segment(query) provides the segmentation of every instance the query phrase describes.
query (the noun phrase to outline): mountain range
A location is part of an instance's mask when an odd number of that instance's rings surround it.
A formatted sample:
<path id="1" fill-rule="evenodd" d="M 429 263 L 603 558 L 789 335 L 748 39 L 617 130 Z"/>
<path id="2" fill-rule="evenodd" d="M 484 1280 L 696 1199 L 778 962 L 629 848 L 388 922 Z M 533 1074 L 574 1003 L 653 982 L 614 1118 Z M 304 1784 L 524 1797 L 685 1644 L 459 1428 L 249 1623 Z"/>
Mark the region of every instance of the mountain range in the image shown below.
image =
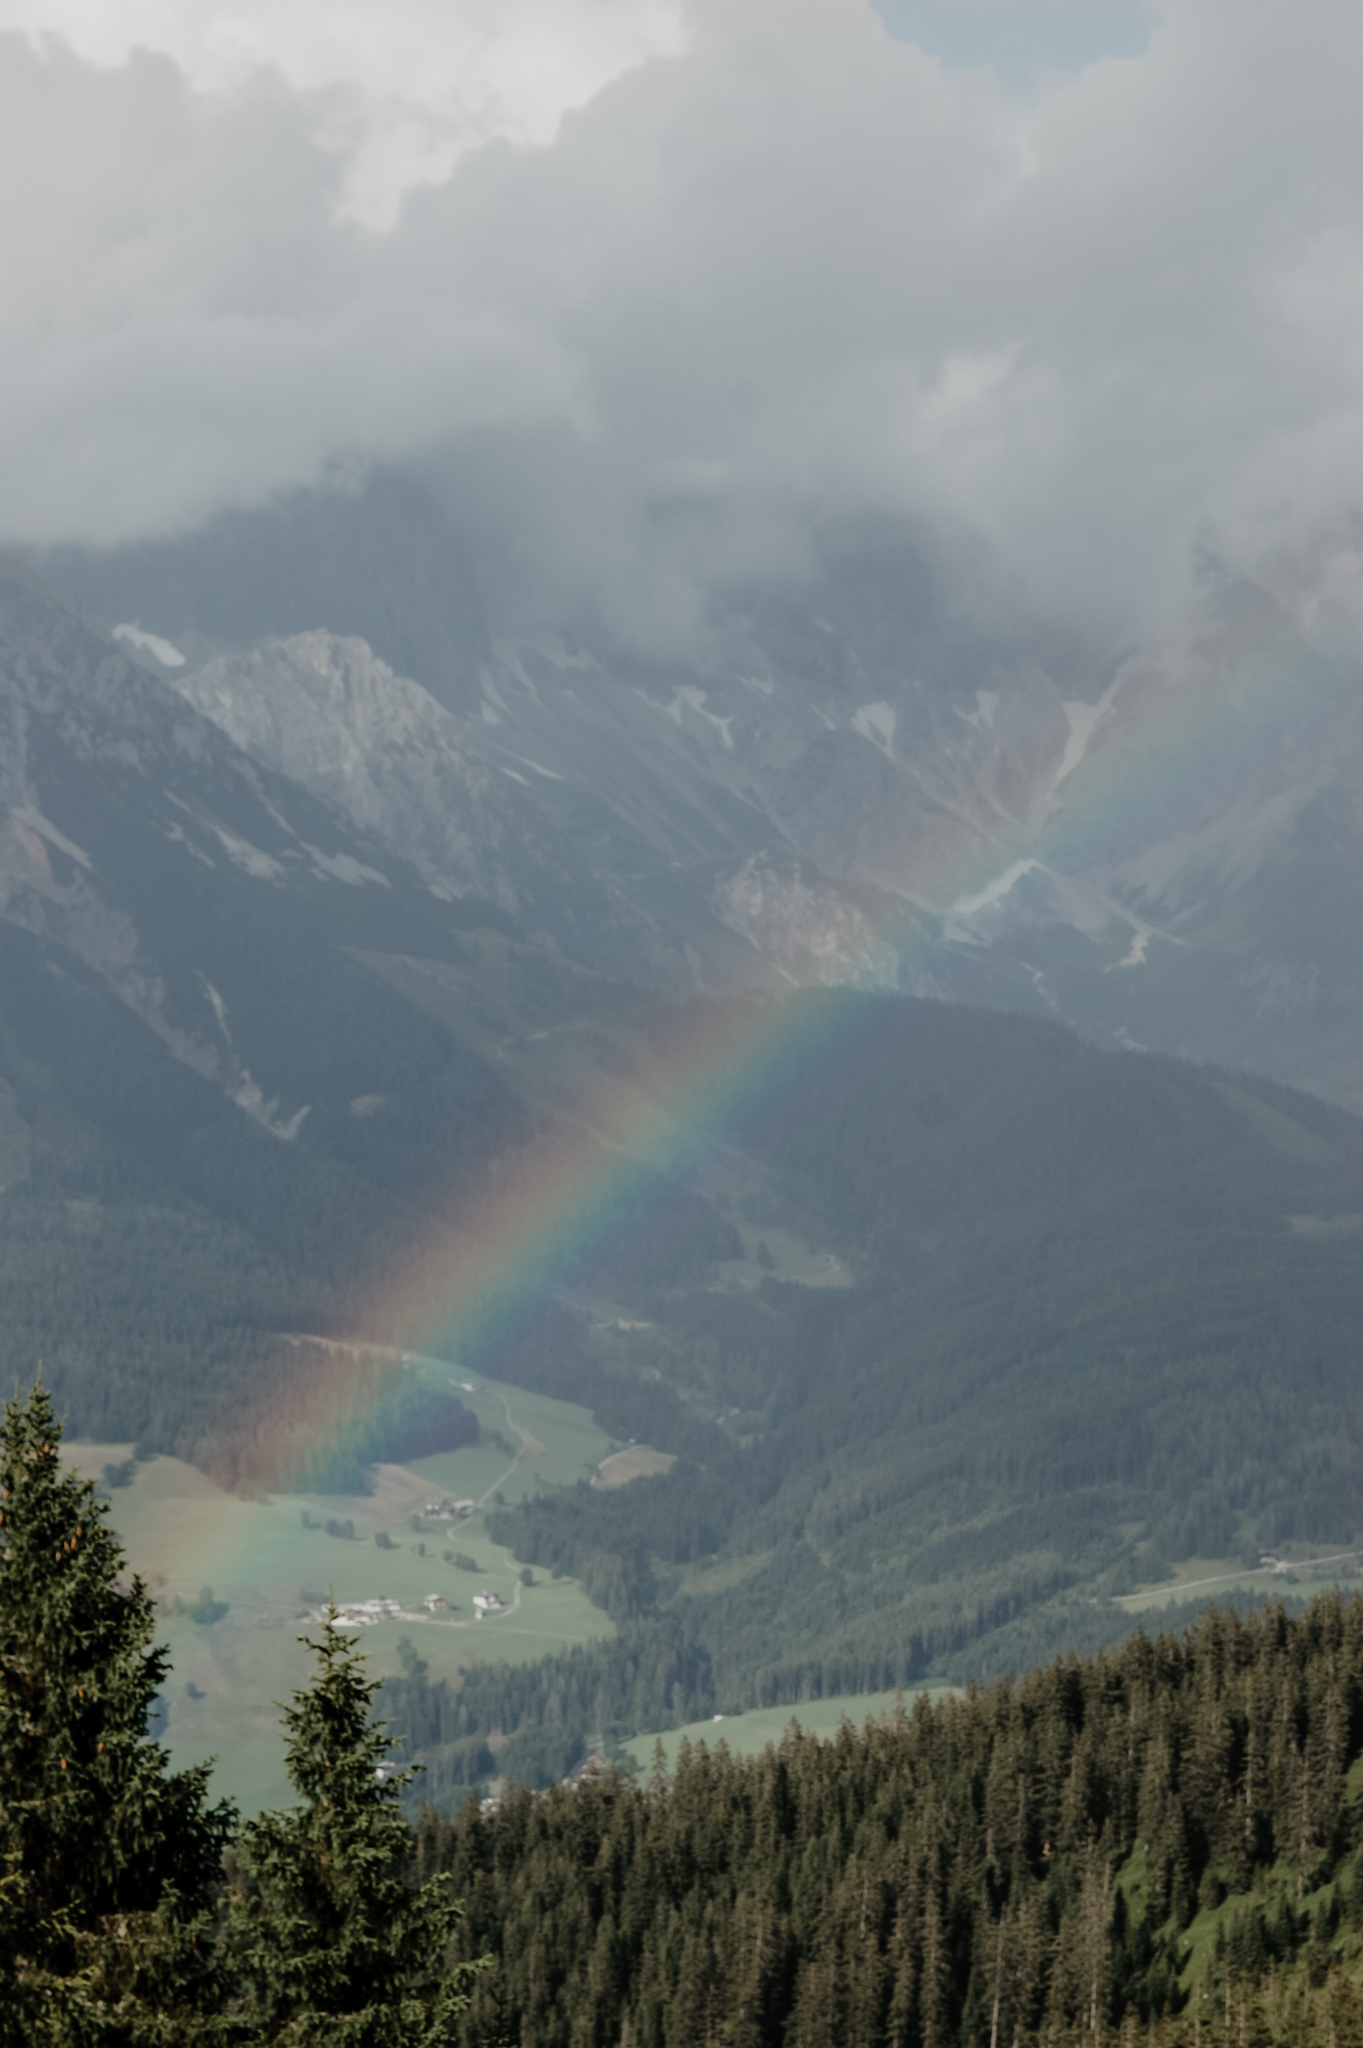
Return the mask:
<path id="1" fill-rule="evenodd" d="M 849 984 L 1050 1013 L 1102 1042 L 1156 1048 L 1250 1067 L 1354 1106 L 1362 1104 L 1363 687 L 1321 616 L 1203 565 L 1200 616 L 1160 642 L 1101 654 L 1036 626 L 974 612 L 916 534 L 881 522 L 819 535 L 804 578 L 728 589 L 685 654 L 632 653 L 598 626 L 500 637 L 483 616 L 475 565 L 419 486 L 382 478 L 350 496 L 302 497 L 261 514 L 225 516 L 192 540 L 46 559 L 45 571 L 129 635 L 133 649 L 260 765 L 290 776 L 448 895 L 493 899 L 539 941 L 607 972 L 670 989 Z"/>

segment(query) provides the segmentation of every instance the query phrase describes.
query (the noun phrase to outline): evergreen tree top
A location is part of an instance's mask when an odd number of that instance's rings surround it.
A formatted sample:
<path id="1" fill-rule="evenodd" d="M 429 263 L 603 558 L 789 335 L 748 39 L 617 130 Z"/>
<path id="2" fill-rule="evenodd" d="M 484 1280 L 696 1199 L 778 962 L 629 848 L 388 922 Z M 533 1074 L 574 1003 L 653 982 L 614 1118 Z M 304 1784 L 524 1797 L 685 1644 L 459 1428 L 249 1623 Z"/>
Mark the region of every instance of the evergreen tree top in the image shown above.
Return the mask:
<path id="1" fill-rule="evenodd" d="M 332 2048 L 433 2048 L 447 2040 L 454 2017 L 465 2009 L 479 1963 L 444 1968 L 448 1947 L 463 1913 L 442 1876 L 413 1891 L 407 1874 L 411 1843 L 399 1800 L 415 1773 L 388 1764 L 395 1745 L 386 1723 L 372 1723 L 369 1710 L 380 1683 L 367 1675 L 364 1658 L 340 1626 L 333 1602 L 319 1638 L 300 1637 L 318 1661 L 314 1679 L 283 1708 L 288 1776 L 302 1803 L 291 1810 L 263 1815 L 243 1830 L 250 1882 L 236 1898 L 234 1941 L 250 1991 L 250 2021 L 265 2040 L 324 2041 Z"/>
<path id="2" fill-rule="evenodd" d="M 63 1469 L 59 1452 L 62 1431 L 41 1381 L 28 1396 L 6 1402 L 0 1441 L 0 1661 L 24 1663 L 36 1656 L 80 1659 L 92 1672 L 125 1656 L 130 1640 L 149 1642 L 153 1625 L 149 1601 L 140 1578 L 123 1587 L 117 1583 L 125 1561 L 122 1544 L 107 1526 L 109 1508 L 96 1497 L 93 1483 Z M 158 1652 L 153 1680 L 159 1681 L 166 1661 Z"/>
<path id="3" fill-rule="evenodd" d="M 185 1961 L 218 1885 L 232 1807 L 206 1805 L 208 1764 L 172 1775 L 167 1752 L 147 1734 L 148 1718 L 168 1665 L 166 1652 L 153 1645 L 154 1613 L 144 1582 L 125 1575 L 125 1555 L 89 1482 L 61 1467 L 61 1429 L 42 1384 L 6 1403 L 0 1425 L 0 1863 L 6 1872 L 0 1962 L 12 1980 L 9 2024 L 24 2043 L 46 2038 L 36 2014 L 62 2014 L 80 2037 L 101 2038 L 101 2014 L 118 2005 L 122 2039 L 136 2039 L 139 2012 L 153 2031 L 165 2017 L 167 1980 L 175 1977 L 173 2004 L 195 1995 L 201 1972 Z"/>

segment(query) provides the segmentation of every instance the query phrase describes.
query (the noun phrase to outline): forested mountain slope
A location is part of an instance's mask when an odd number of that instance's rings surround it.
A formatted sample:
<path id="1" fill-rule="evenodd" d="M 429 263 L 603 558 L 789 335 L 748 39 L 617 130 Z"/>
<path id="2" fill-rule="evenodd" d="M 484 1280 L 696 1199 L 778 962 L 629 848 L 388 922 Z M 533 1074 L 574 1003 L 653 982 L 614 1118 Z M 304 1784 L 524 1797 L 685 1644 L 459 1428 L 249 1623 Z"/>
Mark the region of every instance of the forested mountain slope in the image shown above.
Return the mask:
<path id="1" fill-rule="evenodd" d="M 751 1238 L 784 1217 L 840 1251 L 858 1284 L 817 1290 L 767 1277 L 749 1291 L 710 1286 L 636 1290 L 632 1310 L 651 1327 L 623 1334 L 589 1306 L 559 1308 L 497 1359 L 499 1373 L 596 1406 L 608 1423 L 680 1454 L 674 1470 L 615 1491 L 549 1492 L 493 1519 L 492 1529 L 523 1558 L 580 1576 L 622 1627 L 620 1639 L 532 1673 L 469 1676 L 461 1693 L 400 1679 L 390 1695 L 445 1786 L 490 1773 L 489 1732 L 517 1735 L 524 1764 L 552 1777 L 585 1737 L 767 1703 L 1022 1667 L 1066 1645 L 1095 1646 L 1131 1626 L 1112 1596 L 1166 1579 L 1175 1560 L 1204 1557 L 1208 1573 L 1257 1563 L 1261 1548 L 1343 1550 L 1363 1531 L 1363 1447 L 1356 1366 L 1363 1133 L 1354 1119 L 1268 1085 L 1161 1059 L 1099 1052 L 1052 1025 L 897 999 L 828 994 L 792 998 L 805 1038 L 838 1054 L 812 1061 L 732 1133 L 770 1178 L 719 1208 Z"/>
<path id="2" fill-rule="evenodd" d="M 480 1987 L 464 2039 L 499 2014 L 543 2048 L 634 2043 L 649 2048 L 727 2040 L 752 2048 L 946 2048 L 946 2043 L 1135 2040 L 1172 2044 L 1212 2039 L 1355 2044 L 1363 2033 L 1357 1974 L 1363 1963 L 1363 1856 L 1358 1798 L 1363 1739 L 1363 1602 L 1326 1599 L 1295 1623 L 1276 1608 L 1250 1621 L 1212 1613 L 1184 1637 L 1139 1638 L 1094 1660 L 1067 1659 L 1003 1684 L 819 1743 L 796 1732 L 758 1759 L 734 1759 L 725 1749 L 684 1752 L 673 1779 L 643 1788 L 610 1775 L 572 1788 L 511 1795 L 490 1816 L 468 1801 L 452 1826 L 428 1816 L 418 1838 L 419 1868 L 448 1867 L 469 1904 L 460 1953 L 495 1952 L 499 1967 Z"/>
<path id="3" fill-rule="evenodd" d="M 281 1338 L 307 1333 L 428 1352 L 590 1407 L 609 1436 L 677 1456 L 673 1472 L 616 1490 L 544 1491 L 496 1524 L 517 1558 L 578 1576 L 620 1631 L 616 1643 L 451 1692 L 402 1681 L 445 1790 L 489 1773 L 491 1739 L 520 1736 L 534 1776 L 589 1738 L 730 1706 L 1020 1666 L 1062 1644 L 1108 1641 L 1127 1624 L 1111 1598 L 1190 1557 L 1253 1562 L 1261 1545 L 1351 1547 L 1363 1529 L 1357 1346 L 1363 1128 L 1348 1114 L 1253 1078 L 1089 1046 L 1055 1023 L 895 996 L 831 991 L 675 999 L 612 980 L 531 942 L 492 904 L 453 900 L 298 785 L 269 772 L 37 583 L 16 570 L 4 584 L 5 865 L 0 940 L 0 1277 L 6 1364 L 26 1376 L 41 1357 L 73 1432 L 179 1452 L 237 1486 L 359 1481 L 368 1443 L 351 1422 L 404 1380 L 392 1353 L 356 1351 L 346 1376 Z M 429 1276 L 478 1260 L 483 1212 L 501 1216 L 502 1312 L 477 1325 L 445 1322 Z M 518 1254 L 517 1188 L 533 1211 L 543 1161 L 573 1160 L 561 1211 L 593 1220 L 553 1261 Z M 309 1460 L 321 1442 L 345 1446 L 344 1472 Z"/>
<path id="4" fill-rule="evenodd" d="M 351 950 L 383 940 L 449 956 L 470 924 L 469 907 L 438 901 L 411 870 L 298 787 L 261 769 L 120 648 L 22 570 L 0 563 L 0 1180 L 4 1366 L 26 1378 L 40 1357 L 76 1428 L 222 1461 L 232 1423 L 276 1374 L 275 1332 L 334 1328 L 344 1287 L 361 1260 L 399 1256 L 434 1177 L 447 1192 L 532 1128 L 527 1106 L 472 1049 L 458 1047 L 354 961 Z M 495 906 L 478 906 L 482 928 L 506 928 Z M 362 1110 L 380 1097 L 388 1112 L 378 1124 Z"/>

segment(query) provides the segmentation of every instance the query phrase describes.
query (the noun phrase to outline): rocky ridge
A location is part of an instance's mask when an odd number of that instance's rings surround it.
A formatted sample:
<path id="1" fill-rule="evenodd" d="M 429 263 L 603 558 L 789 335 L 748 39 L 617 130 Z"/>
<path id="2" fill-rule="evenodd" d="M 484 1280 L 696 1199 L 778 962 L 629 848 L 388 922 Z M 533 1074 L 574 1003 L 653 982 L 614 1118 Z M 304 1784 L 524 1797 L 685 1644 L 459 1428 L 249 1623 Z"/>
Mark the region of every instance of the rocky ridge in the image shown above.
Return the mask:
<path id="1" fill-rule="evenodd" d="M 1363 681 L 1356 658 L 1323 637 L 1316 615 L 1207 569 L 1201 616 L 1179 639 L 1107 660 L 1024 621 L 990 617 L 902 531 L 865 526 L 819 540 L 802 581 L 728 591 L 686 658 L 624 652 L 603 630 L 500 639 L 483 618 L 476 578 L 429 509 L 376 488 L 337 515 L 319 500 L 174 543 L 64 570 L 105 610 L 169 638 L 189 659 L 164 675 L 260 763 L 292 776 L 413 863 L 433 889 L 487 894 L 539 939 L 615 975 L 675 989 L 842 981 L 1050 1012 L 1101 1039 L 1247 1065 L 1354 1105 L 1363 1103 Z"/>
<path id="2" fill-rule="evenodd" d="M 91 975 L 150 1028 L 178 1061 L 212 1083 L 278 1137 L 294 1137 L 310 1107 L 298 1077 L 285 1086 L 265 1015 L 280 978 L 312 948 L 364 935 L 367 928 L 437 932 L 450 915 L 382 840 L 243 750 L 114 635 L 99 628 L 22 567 L 0 559 L 0 925 L 37 941 L 51 973 Z"/>

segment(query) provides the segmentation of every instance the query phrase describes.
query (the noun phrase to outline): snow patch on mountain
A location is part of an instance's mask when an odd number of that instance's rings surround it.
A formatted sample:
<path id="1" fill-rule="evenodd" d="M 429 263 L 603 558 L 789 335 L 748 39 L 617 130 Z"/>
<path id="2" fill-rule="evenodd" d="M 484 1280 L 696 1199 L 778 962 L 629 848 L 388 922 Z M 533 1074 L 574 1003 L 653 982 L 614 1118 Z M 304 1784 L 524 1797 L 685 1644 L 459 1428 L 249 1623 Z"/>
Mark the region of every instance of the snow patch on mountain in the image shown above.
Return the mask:
<path id="1" fill-rule="evenodd" d="M 868 740 L 890 759 L 894 758 L 894 741 L 897 719 L 896 710 L 883 700 L 858 707 L 851 720 L 853 730 L 861 737 Z"/>
<path id="2" fill-rule="evenodd" d="M 1001 700 L 1000 691 L 976 690 L 976 708 L 970 712 L 961 711 L 957 706 L 959 716 L 967 723 L 979 730 L 992 729 L 996 711 Z"/>
<path id="3" fill-rule="evenodd" d="M 556 771 L 548 768 L 537 762 L 519 754 L 515 754 L 511 757 L 519 762 L 522 766 L 529 769 L 535 774 L 547 780 L 555 782 L 563 782 L 565 778 Z"/>
<path id="4" fill-rule="evenodd" d="M 281 1116 L 278 1098 L 266 1100 L 260 1086 L 246 1071 L 232 1092 L 232 1100 L 248 1115 L 274 1136 L 285 1142 L 293 1142 L 311 1110 L 311 1104 L 305 1104 L 287 1118 Z"/>
<path id="5" fill-rule="evenodd" d="M 66 836 L 37 810 L 31 806 L 23 805 L 14 808 L 12 815 L 17 824 L 22 825 L 65 854 L 88 872 L 92 866 L 90 858 L 86 852 Z"/>
<path id="6" fill-rule="evenodd" d="M 1069 728 L 1067 741 L 1050 792 L 1052 798 L 1060 787 L 1083 763 L 1095 734 L 1108 718 L 1125 677 L 1119 674 L 1095 704 L 1091 705 L 1079 700 L 1063 701 L 1062 708 Z"/>
<path id="7" fill-rule="evenodd" d="M 258 880 L 277 881 L 283 876 L 281 863 L 259 848 L 216 824 L 211 824 L 210 828 L 231 860 L 247 874 Z"/>
<path id="8" fill-rule="evenodd" d="M 1027 874 L 1038 871 L 1045 872 L 1040 862 L 1032 858 L 1025 858 L 1014 862 L 1002 873 L 976 894 L 959 897 L 951 906 L 948 914 L 952 919 L 969 920 L 983 912 L 994 908 L 1005 899 Z"/>
<path id="9" fill-rule="evenodd" d="M 728 750 L 733 751 L 733 742 L 730 730 L 734 715 L 722 716 L 712 713 L 707 707 L 707 691 L 695 686 L 678 686 L 670 704 L 656 707 L 680 729 L 683 724 L 683 712 L 687 710 L 719 731 L 722 743 Z"/>
<path id="10" fill-rule="evenodd" d="M 1140 966 L 1145 964 L 1150 943 L 1155 935 L 1154 928 L 1148 925 L 1136 924 L 1133 928 L 1133 937 L 1127 953 L 1120 959 L 1107 965 L 1103 972 L 1111 972 Z"/>
<path id="11" fill-rule="evenodd" d="M 306 842 L 301 842 L 317 874 L 337 880 L 349 886 L 363 886 L 368 882 L 389 890 L 392 886 L 387 876 L 351 855 L 343 853 L 328 855 Z"/>
<path id="12" fill-rule="evenodd" d="M 161 636 L 145 631 L 134 623 L 121 623 L 112 629 L 115 638 L 138 651 L 150 654 L 167 669 L 177 669 L 186 666 L 186 657 L 173 643 Z"/>

